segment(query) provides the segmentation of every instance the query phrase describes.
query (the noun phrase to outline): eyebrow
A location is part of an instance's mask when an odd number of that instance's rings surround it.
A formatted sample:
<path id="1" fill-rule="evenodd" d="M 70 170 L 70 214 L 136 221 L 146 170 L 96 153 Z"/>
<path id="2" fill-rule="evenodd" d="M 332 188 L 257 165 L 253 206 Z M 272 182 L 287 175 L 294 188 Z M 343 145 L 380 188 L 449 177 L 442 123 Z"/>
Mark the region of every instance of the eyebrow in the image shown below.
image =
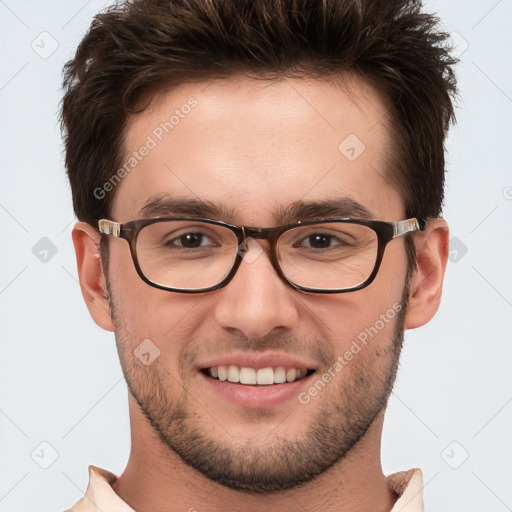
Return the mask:
<path id="1" fill-rule="evenodd" d="M 300 220 L 312 220 L 318 218 L 348 218 L 371 219 L 374 217 L 371 211 L 361 204 L 348 197 L 342 197 L 344 198 L 330 199 L 319 201 L 298 201 L 278 210 L 276 217 L 279 223 L 289 223 L 296 222 Z"/>
<path id="2" fill-rule="evenodd" d="M 374 218 L 372 212 L 360 203 L 348 197 L 316 201 L 306 201 L 300 200 L 285 206 L 280 206 L 272 213 L 276 224 L 286 224 L 296 222 L 300 220 L 311 220 L 323 218 L 348 218 L 370 219 Z M 152 196 L 145 202 L 140 211 L 143 217 L 164 216 L 186 216 L 218 219 L 235 224 L 238 216 L 235 210 L 228 208 L 224 205 L 205 200 L 194 198 L 184 198 L 167 195 Z"/>

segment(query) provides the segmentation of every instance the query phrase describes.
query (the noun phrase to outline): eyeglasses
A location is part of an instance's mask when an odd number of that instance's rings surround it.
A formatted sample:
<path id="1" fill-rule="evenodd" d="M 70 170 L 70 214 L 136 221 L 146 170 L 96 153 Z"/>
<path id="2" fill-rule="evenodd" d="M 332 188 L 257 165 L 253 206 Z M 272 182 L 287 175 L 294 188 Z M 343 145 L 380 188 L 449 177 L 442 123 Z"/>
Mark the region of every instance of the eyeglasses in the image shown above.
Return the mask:
<path id="1" fill-rule="evenodd" d="M 252 261 L 248 258 L 251 239 L 268 240 L 270 246 L 269 259 L 280 278 L 296 290 L 313 293 L 340 293 L 358 290 L 368 286 L 375 278 L 380 266 L 386 245 L 392 240 L 405 234 L 424 229 L 425 221 L 412 218 L 396 222 L 342 218 L 331 218 L 299 222 L 271 228 L 259 228 L 233 225 L 219 220 L 190 217 L 158 217 L 131 221 L 122 224 L 105 219 L 99 221 L 99 233 L 125 239 L 129 244 L 134 265 L 138 274 L 144 282 L 159 289 L 183 293 L 201 293 L 220 289 L 230 282 L 243 260 Z M 260 251 L 264 251 L 258 243 L 252 246 Z"/>

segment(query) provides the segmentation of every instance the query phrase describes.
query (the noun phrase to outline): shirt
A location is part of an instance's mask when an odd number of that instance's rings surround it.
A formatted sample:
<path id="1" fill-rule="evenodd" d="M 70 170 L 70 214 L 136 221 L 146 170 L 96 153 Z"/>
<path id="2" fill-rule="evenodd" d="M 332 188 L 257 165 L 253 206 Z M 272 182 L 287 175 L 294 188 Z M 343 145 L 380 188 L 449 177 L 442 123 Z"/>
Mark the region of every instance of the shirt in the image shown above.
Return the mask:
<path id="1" fill-rule="evenodd" d="M 89 484 L 85 496 L 70 509 L 64 512 L 136 512 L 128 505 L 113 491 L 112 484 L 118 479 L 114 474 L 104 469 L 89 465 Z M 424 512 L 423 499 L 423 476 L 420 468 L 416 468 L 408 471 L 393 473 L 387 477 L 387 482 L 390 489 L 398 498 L 390 512 Z"/>

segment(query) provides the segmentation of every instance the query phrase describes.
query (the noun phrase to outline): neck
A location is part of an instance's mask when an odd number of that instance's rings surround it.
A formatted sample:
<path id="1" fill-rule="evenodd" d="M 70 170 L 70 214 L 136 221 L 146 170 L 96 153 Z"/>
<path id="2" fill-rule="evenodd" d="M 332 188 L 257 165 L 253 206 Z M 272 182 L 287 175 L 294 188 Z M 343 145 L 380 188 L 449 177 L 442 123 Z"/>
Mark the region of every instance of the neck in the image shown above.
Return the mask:
<path id="1" fill-rule="evenodd" d="M 113 485 L 115 493 L 136 511 L 141 512 L 209 510 L 213 508 L 227 512 L 243 510 L 247 512 L 261 512 L 262 508 L 269 512 L 295 511 L 298 507 L 319 512 L 357 512 L 361 511 L 389 512 L 396 499 L 387 484 L 380 463 L 380 443 L 384 414 L 384 410 L 377 416 L 364 437 L 342 460 L 312 481 L 295 488 L 273 494 L 261 495 L 249 494 L 227 488 L 210 480 L 184 463 L 180 457 L 165 446 L 156 433 L 134 404 L 130 403 L 132 434 L 132 449 L 126 469 Z"/>

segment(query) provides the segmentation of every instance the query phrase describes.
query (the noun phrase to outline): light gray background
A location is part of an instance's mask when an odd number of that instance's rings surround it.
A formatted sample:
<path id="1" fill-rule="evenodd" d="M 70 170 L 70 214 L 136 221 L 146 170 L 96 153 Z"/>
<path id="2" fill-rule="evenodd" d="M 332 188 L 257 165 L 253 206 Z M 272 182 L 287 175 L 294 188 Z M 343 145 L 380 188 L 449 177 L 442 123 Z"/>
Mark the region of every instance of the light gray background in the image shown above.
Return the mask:
<path id="1" fill-rule="evenodd" d="M 25 0 L 0 0 L 0 173 L 0 213 L 2 264 L 0 278 L 1 343 L 0 454 L 0 512 L 64 510 L 82 496 L 88 482 L 87 467 L 90 462 L 121 474 L 129 453 L 129 430 L 126 388 L 117 357 L 113 335 L 101 331 L 90 319 L 79 290 L 70 233 L 74 221 L 57 120 L 62 64 L 69 58 L 95 13 L 107 4 L 97 0 L 47 1 Z M 426 511 L 512 511 L 512 150 L 512 0 L 429 0 L 425 8 L 439 13 L 447 29 L 454 32 L 463 63 L 457 67 L 462 98 L 457 109 L 458 122 L 447 142 L 447 188 L 445 216 L 451 227 L 452 248 L 442 305 L 436 318 L 426 327 L 407 333 L 399 378 L 389 406 L 383 439 L 383 463 L 386 473 L 420 466 L 424 471 Z M 39 242 L 46 236 L 58 251 L 53 255 L 47 241 Z"/>

